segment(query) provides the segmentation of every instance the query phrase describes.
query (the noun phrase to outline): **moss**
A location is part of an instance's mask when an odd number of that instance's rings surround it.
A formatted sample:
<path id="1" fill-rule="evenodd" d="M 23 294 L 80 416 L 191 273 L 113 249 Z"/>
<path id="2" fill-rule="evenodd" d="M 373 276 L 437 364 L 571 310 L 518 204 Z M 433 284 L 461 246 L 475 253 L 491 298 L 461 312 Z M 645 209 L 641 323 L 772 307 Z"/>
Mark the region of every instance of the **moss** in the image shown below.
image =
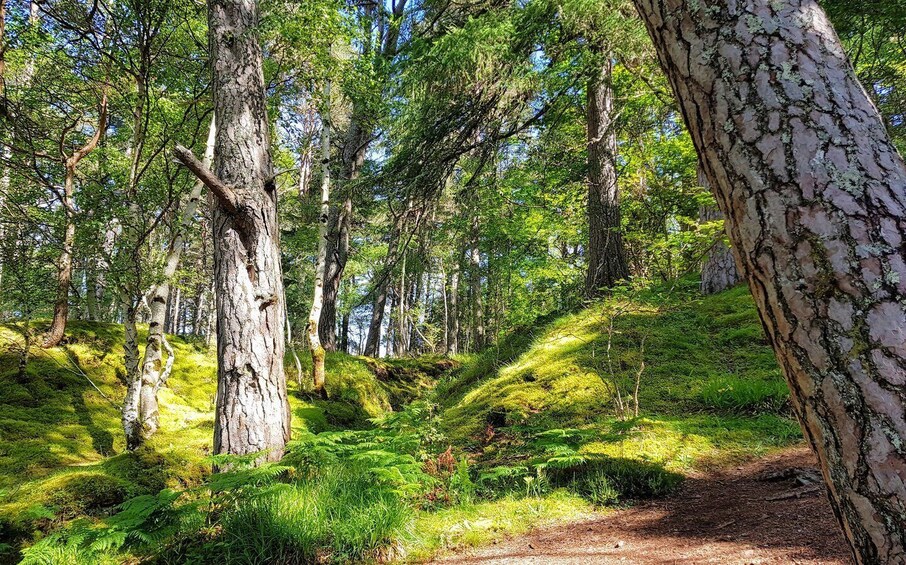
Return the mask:
<path id="1" fill-rule="evenodd" d="M 62 519 L 102 512 L 132 496 L 157 492 L 163 488 L 197 487 L 209 473 L 216 386 L 216 353 L 202 341 L 168 337 L 177 357 L 167 387 L 160 389 L 160 430 L 142 450 L 127 454 L 117 404 L 126 394 L 123 380 L 123 329 L 117 324 L 70 321 L 63 346 L 47 350 L 34 348 L 24 379 L 17 375 L 21 334 L 17 324 L 0 325 L 0 531 L 0 543 L 17 543 L 59 526 Z M 287 363 L 293 431 L 320 431 L 333 428 L 364 427 L 392 409 L 392 398 L 412 399 L 428 390 L 438 372 L 439 359 L 392 363 L 396 376 L 387 384 L 376 377 L 366 359 L 330 352 L 326 359 L 328 401 L 312 400 L 297 382 L 293 363 Z M 139 343 L 146 339 L 147 328 L 139 327 Z M 304 380 L 310 376 L 310 360 L 304 365 Z"/>
<path id="2" fill-rule="evenodd" d="M 797 425 L 787 418 L 782 394 L 785 385 L 746 288 L 738 287 L 717 295 L 701 298 L 694 280 L 682 280 L 670 294 L 654 289 L 620 302 L 604 301 L 536 328 L 533 337 L 512 359 L 492 369 L 481 356 L 466 361 L 448 385 L 449 396 L 443 396 L 444 385 L 438 388 L 438 401 L 446 408 L 440 419 L 444 431 L 455 444 L 466 445 L 487 463 L 530 456 L 531 437 L 548 429 L 573 428 L 587 430 L 591 438 L 583 448 L 587 453 L 656 461 L 676 471 L 752 455 L 799 440 Z M 615 416 L 613 382 L 622 386 L 624 402 L 633 391 L 635 376 L 643 358 L 646 366 L 640 381 L 639 405 L 643 418 L 625 424 Z M 727 383 L 749 382 L 756 406 L 723 404 L 723 396 L 712 393 Z M 614 310 L 621 312 L 615 319 L 610 363 L 607 359 L 607 321 Z M 639 344 L 645 336 L 644 353 Z"/>

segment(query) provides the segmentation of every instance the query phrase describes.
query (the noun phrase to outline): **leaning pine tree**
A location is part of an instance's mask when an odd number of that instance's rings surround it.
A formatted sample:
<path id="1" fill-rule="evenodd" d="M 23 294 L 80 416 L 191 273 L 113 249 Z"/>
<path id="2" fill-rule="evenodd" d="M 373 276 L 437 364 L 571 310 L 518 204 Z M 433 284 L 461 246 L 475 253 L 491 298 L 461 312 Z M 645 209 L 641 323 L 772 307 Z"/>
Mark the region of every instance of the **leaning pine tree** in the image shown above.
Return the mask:
<path id="1" fill-rule="evenodd" d="M 277 195 L 271 163 L 261 49 L 257 32 L 259 22 L 257 1 L 251 0 L 208 0 L 209 38 L 213 71 L 213 95 L 217 126 L 213 173 L 184 148 L 176 147 L 175 156 L 205 183 L 215 198 L 213 208 L 214 266 L 217 318 L 218 379 L 213 450 L 219 454 L 246 454 L 267 451 L 263 459 L 280 460 L 290 433 L 290 417 L 283 364 L 285 309 L 277 220 Z"/>
<path id="2" fill-rule="evenodd" d="M 906 166 L 890 140 L 877 111 L 858 81 L 827 16 L 814 0 L 635 0 L 675 93 L 717 200 L 727 219 L 729 236 L 756 302 L 764 326 L 791 389 L 793 404 L 805 435 L 819 459 L 832 505 L 859 563 L 906 563 L 906 204 Z"/>

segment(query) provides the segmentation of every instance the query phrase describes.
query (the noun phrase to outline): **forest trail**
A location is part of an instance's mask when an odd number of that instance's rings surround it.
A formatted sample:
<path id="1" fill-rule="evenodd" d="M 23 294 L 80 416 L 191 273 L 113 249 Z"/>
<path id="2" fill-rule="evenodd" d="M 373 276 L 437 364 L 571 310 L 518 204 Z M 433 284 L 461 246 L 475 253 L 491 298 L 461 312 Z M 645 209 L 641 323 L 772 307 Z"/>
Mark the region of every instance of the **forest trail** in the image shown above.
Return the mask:
<path id="1" fill-rule="evenodd" d="M 833 515 L 821 484 L 810 484 L 808 478 L 817 473 L 815 458 L 805 446 L 798 446 L 743 465 L 690 476 L 679 491 L 668 498 L 644 503 L 588 521 L 545 528 L 495 545 L 448 557 L 435 562 L 446 564 L 513 564 L 517 563 L 560 564 L 598 564 L 625 563 L 649 565 L 686 564 L 851 564 L 850 553 Z"/>

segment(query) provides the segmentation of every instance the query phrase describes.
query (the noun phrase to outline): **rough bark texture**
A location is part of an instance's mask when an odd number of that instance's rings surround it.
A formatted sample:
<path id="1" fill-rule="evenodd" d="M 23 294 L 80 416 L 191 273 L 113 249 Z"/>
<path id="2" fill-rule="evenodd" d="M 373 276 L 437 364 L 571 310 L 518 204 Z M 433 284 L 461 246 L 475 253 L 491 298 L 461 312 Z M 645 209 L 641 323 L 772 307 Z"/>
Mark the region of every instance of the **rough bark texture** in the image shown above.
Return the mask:
<path id="1" fill-rule="evenodd" d="M 722 230 L 720 239 L 716 241 L 708 251 L 702 267 L 700 288 L 703 295 L 709 295 L 723 291 L 739 283 L 740 279 L 735 258 L 731 249 L 725 242 L 723 237 L 726 230 Z M 700 222 L 723 221 L 725 217 L 718 207 L 711 206 L 702 206 L 699 211 L 699 218 Z M 699 167 L 699 183 L 710 190 L 710 186 L 702 169 Z"/>
<path id="2" fill-rule="evenodd" d="M 342 206 L 334 206 L 330 215 L 330 226 L 328 238 L 328 259 L 324 292 L 324 304 L 320 319 L 319 329 L 321 342 L 327 351 L 335 351 L 337 342 L 336 334 L 337 300 L 342 279 L 348 259 L 353 207 L 351 191 L 360 174 L 368 148 L 372 139 L 372 132 L 360 126 L 363 121 L 360 108 L 353 108 L 353 113 L 341 155 L 342 162 L 339 181 L 344 197 Z"/>
<path id="3" fill-rule="evenodd" d="M 586 279 L 586 296 L 593 298 L 615 285 L 619 281 L 629 277 L 629 268 L 620 228 L 620 214 L 616 166 L 617 142 L 614 124 L 614 96 L 612 88 L 612 63 L 608 57 L 599 74 L 588 83 L 587 92 L 588 190 L 588 226 L 589 230 L 588 269 Z"/>
<path id="4" fill-rule="evenodd" d="M 821 462 L 830 500 L 860 563 L 906 563 L 906 292 L 906 166 L 890 141 L 876 109 L 857 80 L 827 17 L 814 0 L 635 0 L 657 49 L 663 67 L 671 83 L 720 206 L 728 221 L 728 233 L 756 302 L 764 327 L 791 388 L 793 404 L 806 436 Z"/>
<path id="5" fill-rule="evenodd" d="M 285 308 L 280 258 L 277 218 L 277 198 L 269 152 L 269 139 L 261 51 L 256 30 L 259 22 L 257 3 L 253 0 L 209 0 L 209 35 L 213 76 L 214 108 L 218 123 L 215 147 L 214 172 L 222 185 L 207 184 L 217 198 L 213 211 L 214 263 L 217 322 L 218 378 L 214 438 L 214 453 L 245 454 L 268 450 L 266 460 L 279 460 L 290 435 L 290 417 L 283 364 Z"/>

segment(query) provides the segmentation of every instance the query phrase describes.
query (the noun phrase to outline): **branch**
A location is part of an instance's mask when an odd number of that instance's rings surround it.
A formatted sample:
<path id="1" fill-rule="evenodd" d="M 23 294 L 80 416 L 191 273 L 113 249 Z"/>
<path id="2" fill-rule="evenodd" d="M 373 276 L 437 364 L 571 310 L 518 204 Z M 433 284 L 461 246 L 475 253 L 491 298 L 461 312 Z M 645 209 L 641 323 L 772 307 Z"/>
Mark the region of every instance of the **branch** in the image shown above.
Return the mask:
<path id="1" fill-rule="evenodd" d="M 187 168 L 204 184 L 209 188 L 223 207 L 232 214 L 238 211 L 238 199 L 232 188 L 228 185 L 222 182 L 216 175 L 194 156 L 192 152 L 181 145 L 177 144 L 173 151 L 174 158 Z"/>

